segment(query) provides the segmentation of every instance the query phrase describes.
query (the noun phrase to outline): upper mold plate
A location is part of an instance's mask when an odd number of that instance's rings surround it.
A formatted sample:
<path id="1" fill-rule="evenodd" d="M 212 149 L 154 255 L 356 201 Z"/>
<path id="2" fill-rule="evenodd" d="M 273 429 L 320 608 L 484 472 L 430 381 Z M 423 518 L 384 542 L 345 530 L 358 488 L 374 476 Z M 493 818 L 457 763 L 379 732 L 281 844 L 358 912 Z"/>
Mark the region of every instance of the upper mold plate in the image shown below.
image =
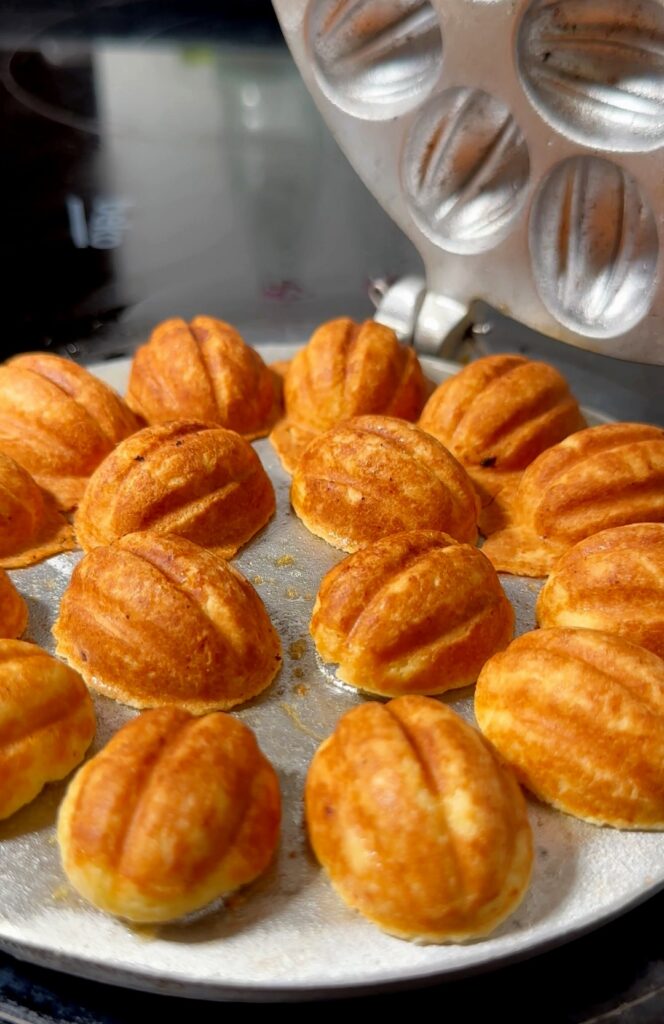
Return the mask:
<path id="1" fill-rule="evenodd" d="M 544 119 L 569 138 L 610 151 L 647 151 L 664 144 L 664 6 L 656 0 L 534 0 L 527 9 L 517 34 L 517 65 L 522 84 L 531 102 Z"/>
<path id="2" fill-rule="evenodd" d="M 433 89 L 440 75 L 443 45 L 440 27 L 436 13 L 431 4 L 422 0 L 398 0 L 392 4 L 380 0 L 313 0 L 308 11 L 306 29 L 309 50 L 320 87 L 329 99 L 341 109 L 364 118 L 379 120 L 402 114 L 419 104 Z"/>

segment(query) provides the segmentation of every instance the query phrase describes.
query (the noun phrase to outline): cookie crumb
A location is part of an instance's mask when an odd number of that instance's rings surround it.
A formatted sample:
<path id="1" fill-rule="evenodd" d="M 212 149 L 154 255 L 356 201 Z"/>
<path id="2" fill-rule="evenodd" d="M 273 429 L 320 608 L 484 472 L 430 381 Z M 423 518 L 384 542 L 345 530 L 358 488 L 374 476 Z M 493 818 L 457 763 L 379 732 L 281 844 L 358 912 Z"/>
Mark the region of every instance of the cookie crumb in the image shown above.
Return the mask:
<path id="1" fill-rule="evenodd" d="M 288 650 L 289 657 L 293 660 L 298 661 L 303 657 L 306 652 L 307 646 L 306 640 L 303 637 L 290 643 Z"/>

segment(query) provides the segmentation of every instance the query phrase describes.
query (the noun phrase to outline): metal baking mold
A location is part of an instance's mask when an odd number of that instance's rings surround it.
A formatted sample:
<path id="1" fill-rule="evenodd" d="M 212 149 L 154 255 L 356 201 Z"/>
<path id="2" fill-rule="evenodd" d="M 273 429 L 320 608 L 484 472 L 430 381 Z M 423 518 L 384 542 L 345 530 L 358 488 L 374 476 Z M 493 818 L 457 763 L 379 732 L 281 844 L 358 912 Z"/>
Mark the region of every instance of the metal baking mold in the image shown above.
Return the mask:
<path id="1" fill-rule="evenodd" d="M 437 332 L 439 344 L 448 321 L 460 321 L 478 298 L 536 330 L 579 347 L 628 360 L 664 364 L 664 277 L 659 253 L 664 217 L 661 170 L 664 141 L 664 5 L 657 0 L 433 0 L 273 0 L 291 51 L 320 110 L 358 174 L 423 255 L 432 310 L 449 307 L 461 312 L 442 316 Z"/>
<path id="2" fill-rule="evenodd" d="M 303 781 L 313 753 L 343 712 L 364 700 L 364 696 L 335 683 L 331 665 L 321 670 L 307 627 L 320 577 L 345 556 L 308 532 L 290 510 L 288 478 L 266 438 L 255 446 L 276 487 L 276 518 L 233 561 L 257 588 L 281 637 L 285 664 L 273 684 L 256 699 L 234 713 L 255 730 L 259 743 L 278 771 L 285 809 L 278 860 L 261 879 L 225 902 L 184 922 L 156 928 L 132 928 L 86 904 L 64 880 L 55 843 L 55 816 L 67 783 L 49 785 L 35 801 L 0 824 L 0 947 L 16 956 L 54 969 L 134 988 L 211 999 L 304 999 L 418 979 L 449 977 L 496 966 L 565 941 L 622 912 L 664 886 L 661 835 L 594 827 L 528 799 L 536 853 L 532 883 L 520 908 L 487 939 L 462 945 L 422 946 L 390 937 L 347 908 L 333 891 L 307 847 L 302 814 Z M 53 651 L 51 628 L 62 592 L 80 555 L 68 553 L 11 575 L 30 608 L 29 638 Z M 503 584 L 515 608 L 519 633 L 533 627 L 538 582 L 505 576 Z M 98 730 L 93 752 L 136 712 L 97 694 Z M 96 367 L 98 375 L 124 392 L 129 364 L 126 359 Z M 441 699 L 472 721 L 472 687 L 447 694 Z M 440 381 L 459 368 L 428 358 L 422 363 L 430 379 Z M 260 347 L 267 361 L 292 356 L 294 346 Z"/>

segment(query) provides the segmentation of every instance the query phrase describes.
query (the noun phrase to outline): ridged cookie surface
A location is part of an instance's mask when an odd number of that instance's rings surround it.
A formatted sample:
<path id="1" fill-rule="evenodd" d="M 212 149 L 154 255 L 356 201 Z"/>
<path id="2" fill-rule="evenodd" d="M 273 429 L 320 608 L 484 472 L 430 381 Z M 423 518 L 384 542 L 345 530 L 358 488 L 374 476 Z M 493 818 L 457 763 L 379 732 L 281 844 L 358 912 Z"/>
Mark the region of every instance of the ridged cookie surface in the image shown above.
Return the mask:
<path id="1" fill-rule="evenodd" d="M 271 683 L 281 664 L 281 646 L 261 599 L 245 578 L 225 561 L 183 538 L 146 532 L 126 536 L 112 546 L 95 548 L 78 563 L 62 598 L 59 617 L 53 629 L 58 653 L 69 661 L 93 688 L 137 708 L 173 705 L 198 714 L 212 710 L 227 709 L 256 695 Z"/>
<path id="2" fill-rule="evenodd" d="M 229 558 L 268 522 L 275 510 L 274 489 L 257 455 L 251 445 L 237 433 L 212 425 L 189 421 L 176 421 L 168 424 L 143 429 L 118 447 L 101 465 L 91 479 L 75 519 L 76 536 L 84 550 L 111 543 L 127 533 L 145 530 L 182 536 Z"/>
<path id="3" fill-rule="evenodd" d="M 61 509 L 68 510 L 78 505 L 90 475 L 116 444 L 136 430 L 139 425 L 133 413 L 113 390 L 78 364 L 50 353 L 32 353 L 15 357 L 0 366 L 0 449 L 26 469 L 41 487 L 52 495 Z"/>
<path id="4" fill-rule="evenodd" d="M 18 592 L 7 574 L 4 570 L 0 569 L 0 638 L 14 639 L 20 637 L 26 628 L 28 617 L 28 610 L 26 602 Z"/>
<path id="5" fill-rule="evenodd" d="M 151 425 L 178 419 L 196 419 L 231 429 L 250 439 L 267 434 L 280 412 L 281 400 L 281 384 L 256 351 L 247 345 L 234 327 L 213 317 L 197 316 L 189 324 L 178 317 L 165 321 L 155 328 L 148 342 L 137 350 L 132 364 L 126 401 L 132 409 Z"/>
<path id="6" fill-rule="evenodd" d="M 318 651 L 325 660 L 338 663 L 337 677 L 363 690 L 388 696 L 412 693 L 434 694 L 473 683 L 486 659 L 505 647 L 513 635 L 514 614 L 491 564 L 477 548 L 458 543 L 445 534 L 432 531 L 411 531 L 385 537 L 343 560 L 323 577 L 314 608 L 310 629 Z"/>
<path id="7" fill-rule="evenodd" d="M 77 773 L 61 806 L 58 823 L 58 838 L 64 870 L 76 890 L 100 909 L 136 922 L 157 922 L 175 919 L 195 910 L 255 879 L 269 864 L 277 844 L 280 818 L 279 784 L 273 768 L 261 752 L 250 729 L 224 713 L 195 718 L 175 708 L 147 712 L 125 725 L 92 760 Z"/>
<path id="8" fill-rule="evenodd" d="M 26 470 L 6 454 L 0 451 L 0 566 L 4 568 L 18 568 L 33 564 L 47 557 L 76 547 L 73 528 L 57 510 L 53 498 L 40 488 Z"/>
<path id="9" fill-rule="evenodd" d="M 92 701 L 81 677 L 72 669 L 34 645 L 16 640 L 0 640 L 0 818 L 7 817 L 34 799 L 47 783 L 62 779 L 80 763 L 95 734 L 95 715 Z"/>
<path id="10" fill-rule="evenodd" d="M 483 549 L 498 570 L 531 576 L 545 575 L 551 571 L 557 558 L 577 542 L 605 529 L 634 523 L 664 521 L 664 429 L 653 426 L 631 423 L 615 423 L 591 427 L 574 434 L 541 454 L 524 472 L 512 503 L 508 526 L 489 537 Z"/>
<path id="11" fill-rule="evenodd" d="M 413 420 L 418 417 L 425 399 L 426 383 L 414 349 L 400 344 L 391 329 L 373 320 L 358 324 L 345 316 L 322 324 L 313 334 L 308 344 L 295 355 L 286 372 L 284 394 L 286 419 L 274 429 L 271 439 L 285 467 L 292 472 L 307 443 L 317 434 L 351 417 L 368 414 L 378 414 Z"/>
<path id="12" fill-rule="evenodd" d="M 474 361 L 440 385 L 427 401 L 418 424 L 439 439 L 462 463 L 475 483 L 485 508 L 480 520 L 481 531 L 488 536 L 498 521 L 497 508 L 510 499 L 524 469 L 543 451 L 587 425 L 564 377 L 553 366 L 518 355 L 489 355 Z"/>
<path id="13" fill-rule="evenodd" d="M 405 530 L 428 529 L 446 532 L 458 541 L 473 543 L 476 539 L 479 500 L 467 473 L 441 443 L 408 422 L 385 416 L 362 416 L 345 422 L 321 435 L 310 444 L 298 463 L 293 477 L 291 499 L 295 511 L 310 531 L 334 546 L 352 552 L 382 537 Z"/>
<path id="14" fill-rule="evenodd" d="M 502 756 L 515 770 L 518 778 L 544 801 L 561 810 L 591 822 L 623 828 L 659 829 L 664 827 L 664 660 L 618 636 L 593 630 L 553 628 L 528 633 L 515 640 L 505 652 L 495 655 L 483 668 L 476 687 L 475 712 L 481 730 Z"/>
<path id="15" fill-rule="evenodd" d="M 528 886 L 532 862 L 532 841 L 523 796 L 510 770 L 502 766 L 482 737 L 445 705 L 426 697 L 406 696 L 383 705 L 376 702 L 361 705 L 344 715 L 332 736 L 321 745 L 312 762 L 306 784 L 306 819 L 313 849 L 341 898 L 379 927 L 398 937 L 426 942 L 457 942 L 488 934 L 518 906 Z"/>
<path id="16" fill-rule="evenodd" d="M 499 470 L 522 470 L 543 451 L 585 426 L 585 422 L 564 378 L 552 366 L 515 355 L 493 355 L 474 361 L 439 386 L 426 403 L 418 425 L 436 437 L 465 465 Z"/>
<path id="17" fill-rule="evenodd" d="M 545 627 L 582 627 L 618 634 L 664 658 L 664 523 L 639 523 L 603 531 L 578 543 L 558 561 L 537 600 L 537 617 L 539 625 Z"/>

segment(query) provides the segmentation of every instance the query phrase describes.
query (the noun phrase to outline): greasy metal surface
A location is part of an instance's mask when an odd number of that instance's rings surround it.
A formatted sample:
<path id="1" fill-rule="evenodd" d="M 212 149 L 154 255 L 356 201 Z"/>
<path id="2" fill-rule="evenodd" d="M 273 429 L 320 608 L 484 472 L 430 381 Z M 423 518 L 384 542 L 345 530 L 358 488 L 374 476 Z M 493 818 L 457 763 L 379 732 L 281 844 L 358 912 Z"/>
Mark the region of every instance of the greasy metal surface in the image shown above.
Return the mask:
<path id="1" fill-rule="evenodd" d="M 65 971 L 135 987 L 209 998 L 304 997 L 337 989 L 431 976 L 457 974 L 523 955 L 565 939 L 608 918 L 664 886 L 663 836 L 594 828 L 530 801 L 529 810 L 535 835 L 536 861 L 532 885 L 520 909 L 488 939 L 464 945 L 422 947 L 386 936 L 340 903 L 307 850 L 302 821 L 302 788 L 308 764 L 319 742 L 331 732 L 340 714 L 364 698 L 334 682 L 332 670 L 318 663 L 306 626 L 320 577 L 343 555 L 308 533 L 289 509 L 288 482 L 267 440 L 256 447 L 277 488 L 277 516 L 235 561 L 257 587 L 283 640 L 284 667 L 271 688 L 237 714 L 256 731 L 260 744 L 279 772 L 284 800 L 283 834 L 278 859 L 266 876 L 229 901 L 183 923 L 152 929 L 132 928 L 93 909 L 73 892 L 60 870 L 54 832 L 55 815 L 66 784 L 52 785 L 32 804 L 0 824 L 0 946 L 17 956 Z M 29 638 L 53 650 L 50 630 L 60 596 L 78 555 L 69 554 L 11 575 L 30 606 Z M 516 609 L 519 631 L 531 628 L 538 583 L 505 577 L 504 586 Z M 94 751 L 134 712 L 104 698 L 96 697 L 99 725 Z M 122 389 L 126 380 L 127 362 L 104 365 L 100 374 Z M 460 713 L 471 718 L 471 688 L 444 698 Z M 428 374 L 439 380 L 450 371 L 443 363 L 424 360 Z M 283 346 L 261 349 L 268 360 L 289 354 Z"/>
<path id="2" fill-rule="evenodd" d="M 480 298 L 526 325 L 583 348 L 626 359 L 664 364 L 664 286 L 659 249 L 663 227 L 661 163 L 664 140 L 664 6 L 656 0 L 425 0 L 274 0 L 284 33 L 304 79 L 322 113 L 359 175 L 420 251 L 426 265 L 428 290 L 466 306 Z"/>

